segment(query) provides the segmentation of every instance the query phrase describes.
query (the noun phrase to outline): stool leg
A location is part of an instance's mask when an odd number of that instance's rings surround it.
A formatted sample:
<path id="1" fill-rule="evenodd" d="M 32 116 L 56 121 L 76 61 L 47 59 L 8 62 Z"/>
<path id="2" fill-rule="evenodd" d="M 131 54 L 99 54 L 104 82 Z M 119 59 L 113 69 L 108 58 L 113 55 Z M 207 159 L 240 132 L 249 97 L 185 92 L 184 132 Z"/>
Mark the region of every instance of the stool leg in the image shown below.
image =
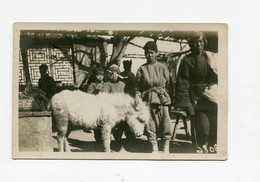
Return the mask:
<path id="1" fill-rule="evenodd" d="M 191 127 L 191 140 L 193 145 L 197 146 L 197 139 L 196 135 L 195 122 L 195 117 L 193 116 L 192 115 L 190 119 Z"/>
<path id="2" fill-rule="evenodd" d="M 186 138 L 189 139 L 190 138 L 190 134 L 188 130 L 187 121 L 185 116 L 183 116 L 183 122 L 186 135 Z"/>
<path id="3" fill-rule="evenodd" d="M 173 130 L 173 134 L 171 139 L 174 140 L 175 140 L 177 132 L 177 128 L 179 121 L 180 117 L 179 113 L 176 118 L 176 122 Z"/>

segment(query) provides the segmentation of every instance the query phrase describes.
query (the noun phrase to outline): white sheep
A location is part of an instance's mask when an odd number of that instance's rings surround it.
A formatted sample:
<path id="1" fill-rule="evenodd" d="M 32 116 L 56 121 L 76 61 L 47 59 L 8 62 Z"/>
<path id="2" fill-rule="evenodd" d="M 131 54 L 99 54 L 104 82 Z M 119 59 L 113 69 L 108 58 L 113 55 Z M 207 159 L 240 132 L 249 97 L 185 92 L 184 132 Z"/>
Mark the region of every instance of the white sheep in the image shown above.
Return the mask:
<path id="1" fill-rule="evenodd" d="M 79 91 L 73 91 L 65 90 L 55 95 L 54 95 L 50 102 L 51 109 L 53 117 L 56 121 L 56 125 L 58 130 L 58 141 L 59 151 L 63 152 L 64 150 L 68 152 L 70 151 L 67 139 L 69 135 L 72 130 L 83 129 L 87 130 L 92 129 L 101 128 L 102 138 L 103 143 L 105 152 L 110 152 L 110 140 L 111 132 L 114 127 L 121 122 L 126 122 L 129 126 L 131 131 L 137 136 L 141 136 L 143 133 L 144 127 L 148 122 L 150 117 L 149 110 L 145 104 L 145 103 L 140 100 L 135 101 L 133 98 L 126 94 L 122 93 L 113 93 L 115 94 L 101 93 L 96 96 L 92 95 Z"/>

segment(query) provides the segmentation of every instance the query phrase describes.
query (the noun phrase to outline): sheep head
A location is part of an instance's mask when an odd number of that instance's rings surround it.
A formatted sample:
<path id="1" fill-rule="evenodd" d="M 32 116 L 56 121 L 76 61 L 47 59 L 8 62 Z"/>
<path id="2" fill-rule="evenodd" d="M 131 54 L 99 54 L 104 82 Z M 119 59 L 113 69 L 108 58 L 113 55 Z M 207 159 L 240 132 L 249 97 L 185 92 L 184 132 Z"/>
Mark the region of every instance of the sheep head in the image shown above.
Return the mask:
<path id="1" fill-rule="evenodd" d="M 141 136 L 142 135 L 144 130 L 144 126 L 149 122 L 150 118 L 150 112 L 148 106 L 143 102 L 141 98 L 136 98 L 134 103 L 133 106 L 133 112 L 130 113 L 132 114 L 129 114 L 126 120 L 129 126 L 131 131 L 137 136 Z"/>

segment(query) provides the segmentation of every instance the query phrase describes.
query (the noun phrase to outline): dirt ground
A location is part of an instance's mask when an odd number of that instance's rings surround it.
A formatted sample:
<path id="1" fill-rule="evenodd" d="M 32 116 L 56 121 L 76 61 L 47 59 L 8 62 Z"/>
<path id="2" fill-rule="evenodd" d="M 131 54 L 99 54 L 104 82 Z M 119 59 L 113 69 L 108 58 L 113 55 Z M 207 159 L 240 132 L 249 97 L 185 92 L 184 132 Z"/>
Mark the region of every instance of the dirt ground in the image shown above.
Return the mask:
<path id="1" fill-rule="evenodd" d="M 68 140 L 72 152 L 101 152 L 103 147 L 96 143 L 95 139 L 94 138 L 94 134 L 93 130 L 92 133 L 87 133 L 81 130 L 77 130 L 79 131 L 72 131 L 69 136 Z M 151 150 L 150 145 L 148 141 L 146 136 L 142 136 L 136 139 L 136 141 L 132 142 L 126 141 L 126 139 L 124 134 L 120 143 L 114 141 L 113 137 L 112 136 L 111 147 L 111 151 L 113 152 L 117 152 L 122 153 L 120 152 L 141 153 L 150 153 Z M 190 138 L 187 137 L 183 128 L 183 124 L 181 121 L 178 126 L 176 138 L 175 140 L 170 142 L 170 153 L 193 153 L 196 151 L 191 143 Z M 58 151 L 57 138 L 57 133 L 53 133 L 53 151 L 56 152 Z M 162 148 L 162 143 L 159 139 L 158 143 L 160 151 Z M 172 120 L 172 130 L 175 124 L 175 120 Z M 187 122 L 188 126 L 189 130 L 190 128 L 190 122 Z"/>

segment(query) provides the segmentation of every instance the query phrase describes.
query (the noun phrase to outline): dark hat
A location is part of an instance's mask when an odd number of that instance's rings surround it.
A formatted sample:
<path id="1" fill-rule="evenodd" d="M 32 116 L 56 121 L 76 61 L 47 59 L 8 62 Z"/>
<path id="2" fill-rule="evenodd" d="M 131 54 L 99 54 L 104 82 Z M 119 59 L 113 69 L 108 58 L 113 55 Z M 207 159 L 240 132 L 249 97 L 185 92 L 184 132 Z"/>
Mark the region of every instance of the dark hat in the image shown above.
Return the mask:
<path id="1" fill-rule="evenodd" d="M 101 74 L 104 75 L 104 71 L 103 68 L 100 67 L 95 70 L 95 75 Z"/>
<path id="2" fill-rule="evenodd" d="M 146 49 L 154 50 L 152 51 L 158 52 L 158 49 L 156 43 L 153 41 L 148 41 L 143 48 L 143 49 L 147 50 Z"/>
<path id="3" fill-rule="evenodd" d="M 113 71 L 117 71 L 118 74 L 120 74 L 120 70 L 118 66 L 116 64 L 112 64 L 109 68 L 108 70 Z"/>
<path id="4" fill-rule="evenodd" d="M 99 67 L 100 65 L 100 63 L 96 62 L 91 62 L 90 65 L 92 68 L 94 66 Z"/>

